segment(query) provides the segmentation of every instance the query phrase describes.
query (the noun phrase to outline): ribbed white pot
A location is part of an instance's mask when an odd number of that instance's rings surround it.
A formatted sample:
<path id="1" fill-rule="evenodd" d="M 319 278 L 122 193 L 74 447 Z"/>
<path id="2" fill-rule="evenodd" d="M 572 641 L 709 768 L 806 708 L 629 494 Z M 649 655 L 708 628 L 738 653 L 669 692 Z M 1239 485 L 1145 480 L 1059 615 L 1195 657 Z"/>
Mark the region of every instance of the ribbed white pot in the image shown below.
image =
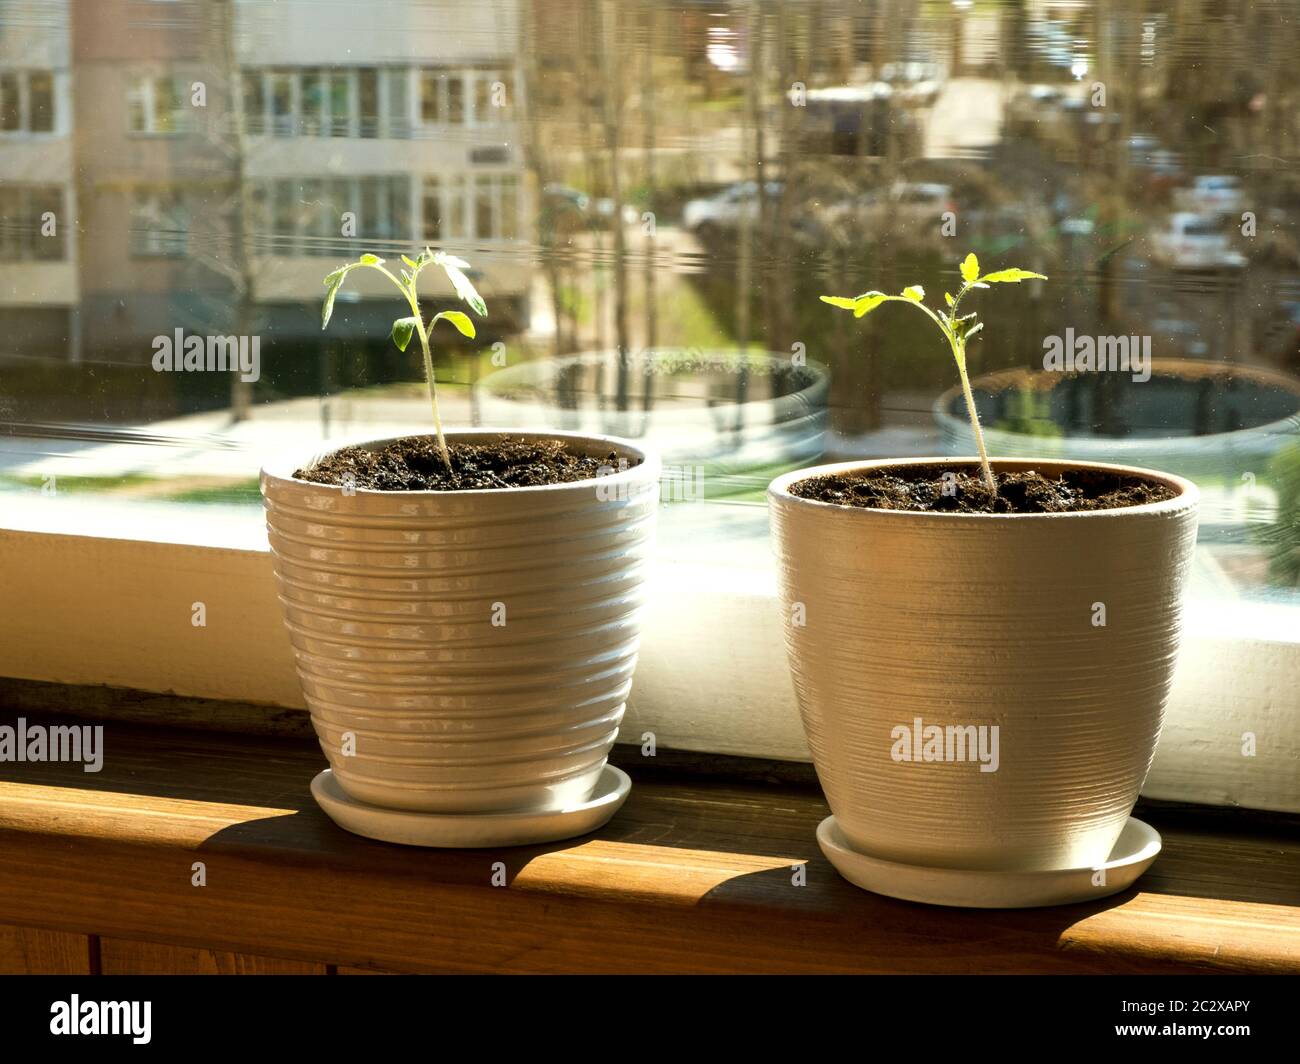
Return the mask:
<path id="1" fill-rule="evenodd" d="M 911 864 L 978 869 L 1055 869 L 1090 866 L 1105 861 L 1126 822 L 1153 757 L 1175 664 L 1185 584 L 1196 536 L 1197 488 L 1184 479 L 1146 470 L 1092 463 L 994 460 L 995 469 L 1035 469 L 1050 476 L 1066 468 L 1090 468 L 1151 476 L 1176 488 L 1176 498 L 1139 507 L 1057 515 L 970 515 L 865 509 L 797 498 L 788 489 L 799 480 L 828 473 L 913 466 L 972 467 L 974 459 L 934 458 L 829 465 L 790 473 L 772 482 L 769 495 L 790 665 L 806 734 L 831 811 L 852 847 L 869 855 Z"/>
<path id="2" fill-rule="evenodd" d="M 443 813 L 562 809 L 589 798 L 616 738 L 636 663 L 645 570 L 658 502 L 659 461 L 625 440 L 567 432 L 509 432 L 516 439 L 567 439 L 570 447 L 603 459 L 612 452 L 628 460 L 627 470 L 571 484 L 474 491 L 378 491 L 317 484 L 293 478 L 316 454 L 287 457 L 262 469 L 261 483 L 280 598 L 314 728 L 339 784 L 354 799 L 388 808 Z M 451 442 L 487 442 L 503 434 L 493 430 L 449 431 Z"/>

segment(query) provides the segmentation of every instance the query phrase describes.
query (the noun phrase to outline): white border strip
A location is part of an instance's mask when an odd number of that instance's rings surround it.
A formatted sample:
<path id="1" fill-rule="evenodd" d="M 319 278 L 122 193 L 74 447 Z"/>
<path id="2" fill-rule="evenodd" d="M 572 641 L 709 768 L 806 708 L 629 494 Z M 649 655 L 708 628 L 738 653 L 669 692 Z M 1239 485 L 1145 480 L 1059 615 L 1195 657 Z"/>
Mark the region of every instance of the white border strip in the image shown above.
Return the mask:
<path id="1" fill-rule="evenodd" d="M 101 684 L 196 697 L 303 708 L 288 638 L 282 623 L 265 538 L 251 535 L 246 512 L 229 526 L 242 532 L 219 540 L 224 521 L 216 510 L 200 524 L 189 509 L 185 529 L 231 544 L 230 548 L 113 537 L 124 530 L 97 524 L 97 536 L 0 528 L 0 675 L 70 684 Z M 639 667 L 621 739 L 640 743 L 648 732 L 662 748 L 789 760 L 809 760 L 787 670 L 783 637 L 771 573 L 664 562 L 656 566 Z M 1251 603 L 1193 604 L 1165 730 L 1143 793 L 1153 798 L 1300 813 L 1300 633 L 1282 627 L 1294 624 L 1294 611 Z M 192 625 L 194 603 L 205 606 L 206 627 Z M 133 506 L 136 531 L 142 513 Z"/>

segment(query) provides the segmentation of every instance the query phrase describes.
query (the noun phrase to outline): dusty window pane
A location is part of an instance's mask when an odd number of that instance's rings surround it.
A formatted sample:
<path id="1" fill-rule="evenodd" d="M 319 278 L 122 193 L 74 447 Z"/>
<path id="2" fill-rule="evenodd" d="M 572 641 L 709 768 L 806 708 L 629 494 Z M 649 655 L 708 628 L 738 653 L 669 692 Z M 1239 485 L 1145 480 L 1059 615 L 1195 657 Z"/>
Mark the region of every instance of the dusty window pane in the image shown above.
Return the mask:
<path id="1" fill-rule="evenodd" d="M 318 136 L 322 128 L 321 116 L 324 99 L 322 76 L 319 69 L 308 68 L 302 71 L 300 76 L 301 94 L 299 124 L 304 136 Z"/>
<path id="2" fill-rule="evenodd" d="M 262 72 L 258 70 L 245 72 L 242 76 L 244 116 L 247 132 L 255 135 L 263 133 L 265 128 L 265 98 Z"/>
<path id="3" fill-rule="evenodd" d="M 387 107 L 385 129 L 385 134 L 390 137 L 403 138 L 409 136 L 410 121 L 409 78 L 406 69 L 398 69 L 385 71 L 387 90 Z"/>
<path id="4" fill-rule="evenodd" d="M 378 135 L 379 121 L 378 72 L 372 68 L 364 68 L 359 73 L 359 109 L 362 137 L 373 138 Z"/>
<path id="5" fill-rule="evenodd" d="M 439 123 L 442 119 L 442 96 L 443 92 L 442 81 L 437 71 L 425 69 L 420 72 L 420 84 L 421 118 L 422 123 L 430 125 Z"/>
<path id="6" fill-rule="evenodd" d="M 0 73 L 0 131 L 16 131 L 22 128 L 21 105 L 19 76 L 15 73 Z"/>
<path id="7" fill-rule="evenodd" d="M 293 112 L 293 75 L 281 72 L 271 75 L 271 109 L 272 131 L 276 136 L 285 137 L 293 135 L 295 128 Z"/>
<path id="8" fill-rule="evenodd" d="M 32 257 L 44 261 L 59 261 L 65 257 L 65 219 L 63 209 L 63 194 L 59 188 L 40 187 L 32 190 L 29 207 Z"/>
<path id="9" fill-rule="evenodd" d="M 428 242 L 436 242 L 441 240 L 443 235 L 442 218 L 442 196 L 440 180 L 436 177 L 425 177 L 423 184 L 422 219 L 423 223 L 423 239 Z"/>
<path id="10" fill-rule="evenodd" d="M 351 96 L 350 79 L 347 72 L 335 70 L 330 74 L 330 106 L 331 120 L 330 131 L 332 137 L 343 137 L 350 135 L 351 129 Z"/>
<path id="11" fill-rule="evenodd" d="M 45 71 L 32 71 L 28 78 L 29 116 L 29 127 L 32 132 L 51 132 L 54 128 L 55 116 L 53 75 Z"/>
<path id="12" fill-rule="evenodd" d="M 466 101 L 464 90 L 464 78 L 459 75 L 449 75 L 446 80 L 447 94 L 447 106 L 446 121 L 451 124 L 463 124 L 466 119 L 465 113 Z"/>
<path id="13" fill-rule="evenodd" d="M 500 220 L 498 236 L 503 239 L 514 240 L 518 238 L 518 181 L 512 176 L 503 176 L 500 181 L 499 216 Z"/>

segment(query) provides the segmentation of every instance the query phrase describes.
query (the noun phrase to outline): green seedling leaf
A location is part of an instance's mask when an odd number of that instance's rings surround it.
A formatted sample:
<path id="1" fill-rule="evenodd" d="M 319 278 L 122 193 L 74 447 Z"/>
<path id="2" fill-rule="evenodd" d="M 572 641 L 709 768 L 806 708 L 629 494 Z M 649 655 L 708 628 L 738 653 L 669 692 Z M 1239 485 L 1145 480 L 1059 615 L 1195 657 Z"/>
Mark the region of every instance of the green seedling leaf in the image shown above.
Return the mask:
<path id="1" fill-rule="evenodd" d="M 327 291 L 322 310 L 322 329 L 326 328 L 332 315 L 333 308 L 337 294 L 346 275 L 347 269 L 343 268 L 330 274 L 326 279 Z"/>
<path id="2" fill-rule="evenodd" d="M 968 414 L 978 449 L 985 483 L 991 494 L 997 495 L 997 485 L 987 453 L 976 407 L 971 393 L 967 371 L 966 346 L 968 341 L 983 329 L 983 323 L 971 324 L 976 316 L 974 312 L 959 316 L 956 312 L 957 307 L 971 289 L 988 289 L 992 283 L 1012 283 L 1030 279 L 1047 279 L 1044 275 L 1016 268 L 997 270 L 984 277 L 980 276 L 978 258 L 972 251 L 959 263 L 963 284 L 956 295 L 944 292 L 945 312 L 934 311 L 924 303 L 925 292 L 921 285 L 908 286 L 898 297 L 872 291 L 851 299 L 846 297 L 820 296 L 821 301 L 841 309 L 850 309 L 860 318 L 888 300 L 914 305 L 923 311 L 939 329 L 949 345 L 961 378 Z"/>
<path id="3" fill-rule="evenodd" d="M 469 268 L 469 264 L 459 258 L 441 253 L 436 253 L 432 260 L 442 267 L 450 280 L 458 296 L 470 305 L 479 316 L 487 316 L 486 305 L 472 283 L 462 271 Z"/>
<path id="4" fill-rule="evenodd" d="M 434 316 L 430 324 L 430 328 L 438 322 L 444 320 L 450 323 L 464 336 L 471 339 L 476 337 L 476 328 L 471 318 L 462 312 L 456 311 L 443 311 Z"/>
<path id="5" fill-rule="evenodd" d="M 433 363 L 428 334 L 422 325 L 416 280 L 421 269 L 435 261 L 444 268 L 458 295 L 480 316 L 487 316 L 486 305 L 464 272 L 470 266 L 466 261 L 425 248 L 414 260 L 403 253 L 401 260 L 405 267 L 397 276 L 384 267 L 384 259 L 371 253 L 362 254 L 358 260 L 331 271 L 324 279 L 326 294 L 322 309 L 322 329 L 329 324 L 338 292 L 348 273 L 353 269 L 365 266 L 374 268 L 386 276 L 398 289 L 412 313 L 393 322 L 390 335 L 398 350 L 407 351 L 413 333 L 420 337 L 426 381 L 440 456 L 448 469 L 452 467 L 451 454 L 446 442 L 438 409 Z M 465 336 L 473 338 L 477 332 L 472 321 L 464 312 L 447 311 L 436 315 L 430 323 L 430 329 L 440 320 L 446 320 Z"/>
<path id="6" fill-rule="evenodd" d="M 883 303 L 893 298 L 902 298 L 900 297 L 891 297 L 881 292 L 870 292 L 859 296 L 855 302 L 854 312 L 855 318 L 861 318 Z"/>
<path id="7" fill-rule="evenodd" d="M 414 315 L 394 320 L 390 336 L 400 351 L 405 351 L 415 330 L 418 320 Z"/>
<path id="8" fill-rule="evenodd" d="M 990 273 L 978 279 L 983 282 L 994 283 L 1014 283 L 1029 279 L 1047 279 L 1045 275 L 1017 268 L 1010 268 Z"/>

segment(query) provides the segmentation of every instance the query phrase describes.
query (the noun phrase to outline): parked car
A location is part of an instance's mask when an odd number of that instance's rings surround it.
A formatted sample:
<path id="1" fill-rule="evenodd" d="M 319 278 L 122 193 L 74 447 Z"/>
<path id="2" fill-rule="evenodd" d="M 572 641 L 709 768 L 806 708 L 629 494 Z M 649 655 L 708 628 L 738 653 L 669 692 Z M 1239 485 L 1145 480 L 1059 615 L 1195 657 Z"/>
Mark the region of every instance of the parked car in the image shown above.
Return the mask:
<path id="1" fill-rule="evenodd" d="M 1150 242 L 1153 258 L 1176 270 L 1240 269 L 1246 265 L 1246 258 L 1232 247 L 1229 237 L 1218 218 L 1214 216 L 1189 212 L 1176 212 L 1170 216 L 1165 228 L 1151 234 Z"/>
<path id="2" fill-rule="evenodd" d="M 736 228 L 742 219 L 757 220 L 759 207 L 757 181 L 745 181 L 729 186 L 713 196 L 691 200 L 683 208 L 683 226 L 702 238 L 711 232 Z M 781 183 L 769 181 L 765 187 L 768 198 L 777 198 L 781 192 Z"/>
<path id="3" fill-rule="evenodd" d="M 873 230 L 900 223 L 909 226 L 933 225 L 937 231 L 943 212 L 956 210 L 951 185 L 923 182 L 897 182 L 885 193 L 874 191 L 824 207 L 818 220 L 823 229 L 845 228 L 859 230 Z"/>
<path id="4" fill-rule="evenodd" d="M 1239 178 L 1231 175 L 1198 175 L 1192 179 L 1190 186 L 1175 193 L 1176 203 L 1182 210 L 1204 214 L 1234 214 L 1244 209 L 1245 197 Z"/>
<path id="5" fill-rule="evenodd" d="M 910 62 L 885 63 L 881 72 L 881 80 L 888 85 L 907 102 L 930 106 L 935 103 L 946 79 L 946 70 L 937 63 Z"/>
<path id="6" fill-rule="evenodd" d="M 543 209 L 547 217 L 560 218 L 571 216 L 581 219 L 580 227 L 591 229 L 608 228 L 616 215 L 621 215 L 624 224 L 632 224 L 638 220 L 639 215 L 635 207 L 625 203 L 620 212 L 614 201 L 607 197 L 592 198 L 586 193 L 572 187 L 560 184 L 547 184 L 543 189 Z"/>

